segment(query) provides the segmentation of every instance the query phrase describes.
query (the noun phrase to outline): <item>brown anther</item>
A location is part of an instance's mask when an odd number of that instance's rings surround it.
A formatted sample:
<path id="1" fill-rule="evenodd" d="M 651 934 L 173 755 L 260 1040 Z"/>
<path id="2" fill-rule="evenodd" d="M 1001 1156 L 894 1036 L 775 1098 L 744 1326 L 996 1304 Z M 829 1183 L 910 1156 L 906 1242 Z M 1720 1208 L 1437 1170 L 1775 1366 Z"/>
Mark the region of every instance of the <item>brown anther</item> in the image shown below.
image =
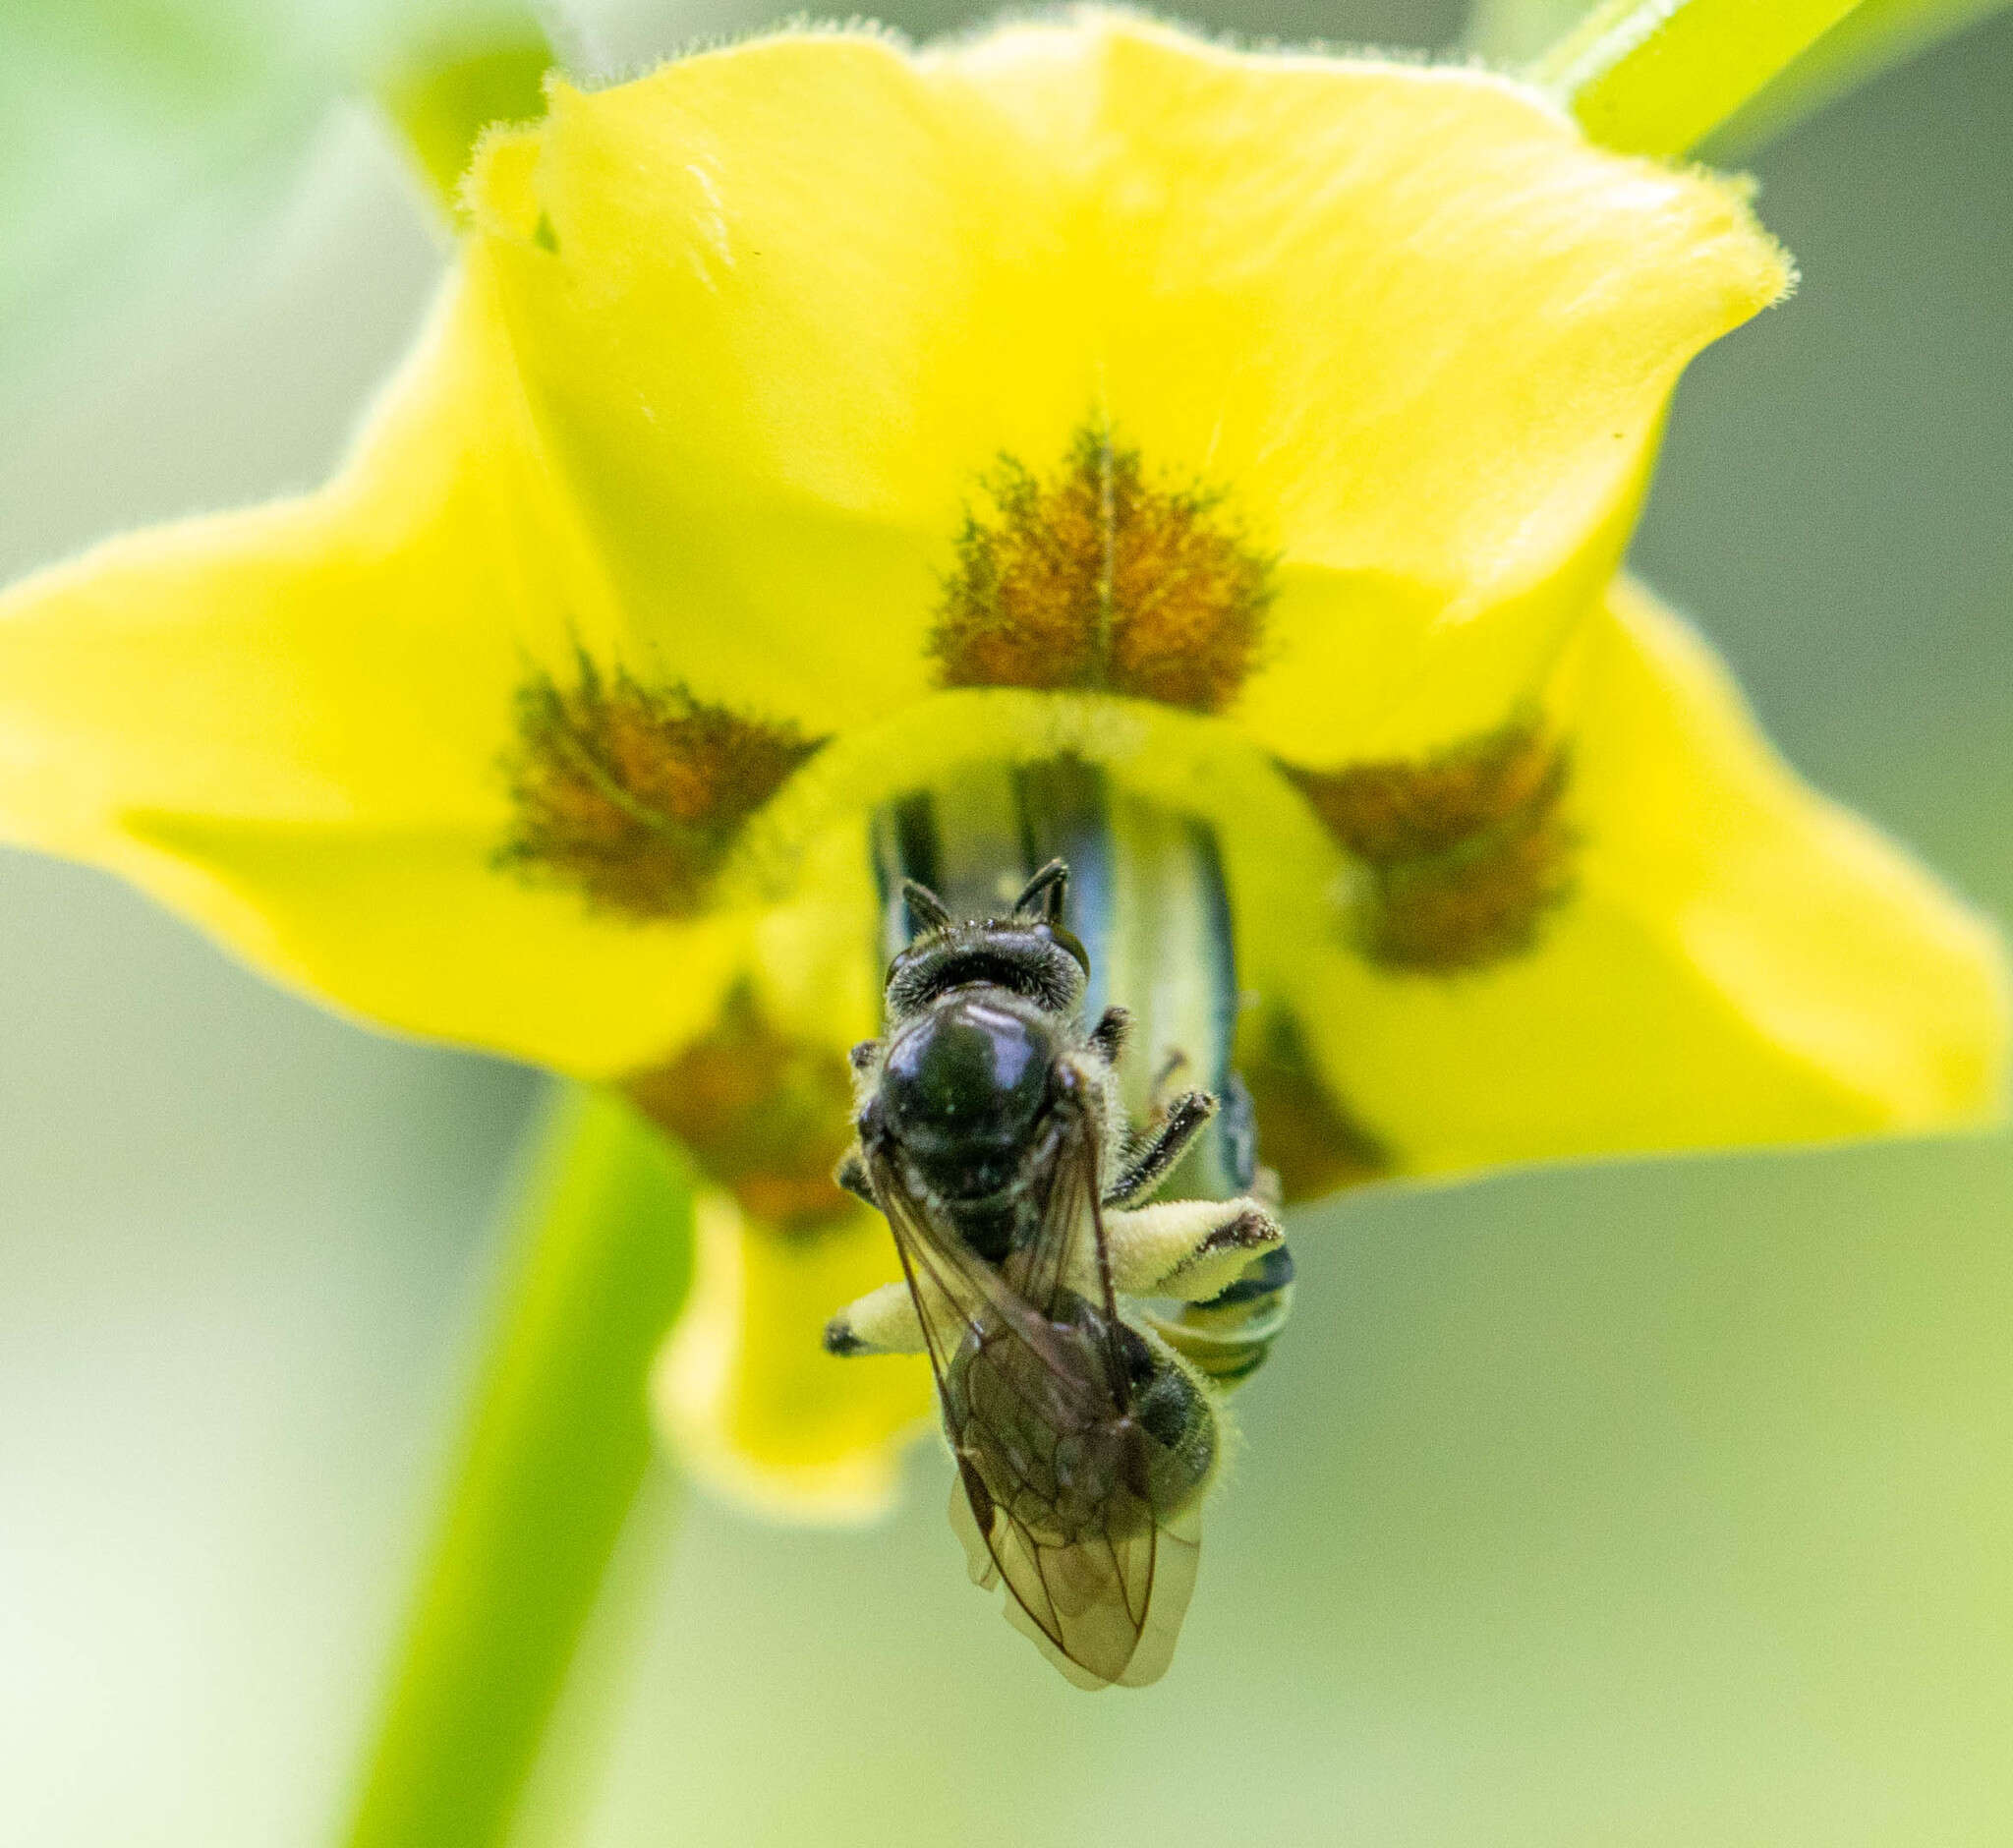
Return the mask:
<path id="1" fill-rule="evenodd" d="M 824 1046 L 795 1040 L 770 1026 L 744 989 L 730 995 L 715 1027 L 670 1062 L 630 1076 L 623 1087 L 641 1110 L 687 1146 L 709 1177 L 731 1191 L 750 1218 L 785 1234 L 809 1234 L 857 1210 L 854 1201 L 834 1184 L 833 1173 L 852 1139 L 850 1079 L 844 1062 Z"/>
<path id="2" fill-rule="evenodd" d="M 1106 431 L 1086 429 L 1060 473 L 1043 481 L 1008 457 L 983 485 L 990 510 L 968 513 L 929 644 L 947 687 L 1004 686 L 1108 691 L 1211 714 L 1228 707 L 1254 664 L 1273 591 L 1273 564 L 1225 514 L 1220 492 L 1148 484 L 1139 451 L 1117 447 Z"/>
<path id="3" fill-rule="evenodd" d="M 1529 723 L 1515 722 L 1428 760 L 1373 762 L 1331 773 L 1285 767 L 1334 839 L 1361 863 L 1368 877 L 1355 934 L 1363 953 L 1388 967 L 1443 974 L 1477 967 L 1532 948 L 1544 915 L 1570 895 L 1574 836 L 1559 812 L 1570 778 L 1566 752 Z"/>
<path id="4" fill-rule="evenodd" d="M 1376 1178 L 1392 1169 L 1391 1153 L 1374 1134 L 1354 1120 L 1316 1073 L 1295 1015 L 1276 1007 L 1247 1018 L 1238 1036 L 1237 1068 L 1252 1098 L 1262 1160 L 1278 1174 L 1285 1202 L 1313 1199 Z"/>
<path id="5" fill-rule="evenodd" d="M 648 686 L 619 668 L 607 676 L 582 652 L 570 686 L 539 672 L 519 691 L 516 745 L 504 761 L 516 819 L 496 862 L 535 877 L 575 886 L 592 903 L 640 919 L 685 916 L 701 907 L 711 878 L 729 852 L 741 826 L 820 745 L 788 725 L 765 722 L 693 699 L 683 685 Z"/>

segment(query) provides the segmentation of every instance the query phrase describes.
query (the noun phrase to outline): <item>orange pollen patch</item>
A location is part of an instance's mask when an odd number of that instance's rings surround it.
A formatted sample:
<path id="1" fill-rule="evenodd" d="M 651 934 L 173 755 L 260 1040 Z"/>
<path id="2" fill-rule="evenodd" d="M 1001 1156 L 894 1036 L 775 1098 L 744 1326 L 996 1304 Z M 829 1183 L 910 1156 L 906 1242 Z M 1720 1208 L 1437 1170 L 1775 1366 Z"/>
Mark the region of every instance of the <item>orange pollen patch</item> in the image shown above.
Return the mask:
<path id="1" fill-rule="evenodd" d="M 1559 812 L 1571 777 L 1566 751 L 1526 723 L 1512 723 L 1426 761 L 1383 761 L 1330 773 L 1285 767 L 1332 837 L 1363 865 L 1367 878 L 1355 933 L 1359 949 L 1374 961 L 1396 968 L 1443 974 L 1478 967 L 1533 948 L 1544 916 L 1570 895 L 1575 837 Z"/>
<path id="2" fill-rule="evenodd" d="M 1285 1202 L 1318 1198 L 1389 1172 L 1393 1159 L 1382 1141 L 1352 1117 L 1316 1072 L 1296 1017 L 1286 1009 L 1276 1008 L 1248 1016 L 1239 1033 L 1236 1066 L 1251 1097 L 1258 1127 L 1258 1146 L 1264 1163 L 1278 1175 Z"/>
<path id="3" fill-rule="evenodd" d="M 1273 592 L 1273 559 L 1253 549 L 1216 492 L 1149 485 L 1139 452 L 1115 447 L 1107 433 L 1086 429 L 1058 475 L 1041 481 L 1010 457 L 982 485 L 991 507 L 968 513 L 929 644 L 947 687 L 1007 686 L 1107 691 L 1206 713 L 1221 712 L 1232 702 L 1254 664 Z"/>
<path id="4" fill-rule="evenodd" d="M 519 691 L 516 744 L 504 762 L 516 819 L 496 861 L 534 878 L 574 886 L 594 904 L 640 919 L 687 916 L 701 908 L 709 883 L 743 826 L 823 740 L 805 740 L 792 726 L 768 723 L 694 700 L 682 686 L 648 687 L 619 668 L 608 677 L 583 653 L 570 687 L 540 673 Z"/>
<path id="5" fill-rule="evenodd" d="M 764 1020 L 745 990 L 730 995 L 715 1027 L 668 1063 L 631 1076 L 623 1088 L 642 1111 L 686 1145 L 710 1177 L 732 1191 L 750 1219 L 784 1233 L 808 1233 L 852 1213 L 856 1203 L 834 1183 L 833 1172 L 852 1140 L 850 1074 L 841 1056 L 780 1033 Z"/>

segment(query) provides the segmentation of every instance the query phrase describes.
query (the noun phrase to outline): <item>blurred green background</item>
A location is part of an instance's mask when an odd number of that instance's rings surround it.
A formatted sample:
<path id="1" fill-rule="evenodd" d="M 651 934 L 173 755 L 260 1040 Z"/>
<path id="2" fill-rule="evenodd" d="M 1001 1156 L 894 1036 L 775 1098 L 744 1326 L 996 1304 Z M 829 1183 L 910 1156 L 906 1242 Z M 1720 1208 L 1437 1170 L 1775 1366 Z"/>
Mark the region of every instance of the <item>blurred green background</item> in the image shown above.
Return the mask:
<path id="1" fill-rule="evenodd" d="M 969 1588 L 943 1514 L 949 1468 L 924 1452 L 899 1520 L 857 1535 L 775 1531 L 691 1499 L 640 1561 L 645 1631 L 574 1843 L 1222 1843 L 1410 1845 L 2005 1844 L 2013 1823 L 2013 1145 L 1984 1142 L 1613 1166 L 1350 1202 L 1302 1220 L 1298 1322 L 1241 1407 L 1246 1437 L 1174 1673 L 1146 1695 L 1077 1696 Z M 95 874 L 6 854 L 0 882 L 0 1841 L 276 1848 L 327 1839 L 374 1713 L 493 1265 L 490 1231 L 538 1081 L 499 1064 L 370 1036 L 259 984 L 168 917 Z M 1802 294 L 1704 357 L 1684 386 L 1637 561 L 1726 649 L 1788 754 L 2004 917 L 2013 911 L 2013 17 L 2002 17 L 1834 108 L 1757 157 L 1764 217 L 1802 260 Z M 374 120 L 328 100 L 412 26 L 409 8 L 8 2 L 0 37 L 0 576 L 128 524 L 313 483 L 414 326 L 444 251 Z M 1461 29 L 1455 5 L 1276 3 L 1206 15 L 1241 31 L 1439 45 Z M 613 67 L 765 17 L 730 0 L 611 0 L 586 13 L 582 50 Z M 930 2 L 891 15 L 920 31 L 963 17 Z"/>

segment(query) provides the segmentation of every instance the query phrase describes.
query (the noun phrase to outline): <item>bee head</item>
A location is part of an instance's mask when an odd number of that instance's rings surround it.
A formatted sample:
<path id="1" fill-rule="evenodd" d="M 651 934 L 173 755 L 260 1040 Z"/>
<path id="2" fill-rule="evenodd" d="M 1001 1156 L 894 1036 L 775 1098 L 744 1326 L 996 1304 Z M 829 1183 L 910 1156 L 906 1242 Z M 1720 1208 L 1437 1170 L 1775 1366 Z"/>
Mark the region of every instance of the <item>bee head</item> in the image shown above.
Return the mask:
<path id="1" fill-rule="evenodd" d="M 1004 989 L 1050 1014 L 1068 1017 L 1080 1010 L 1089 972 L 1089 956 L 1081 942 L 1060 922 L 1068 869 L 1057 859 L 1038 872 L 1023 891 L 1007 918 L 957 922 L 933 892 L 911 880 L 903 883 L 903 896 L 919 933 L 891 964 L 885 989 L 890 1024 L 896 1026 L 957 989 L 979 985 Z"/>

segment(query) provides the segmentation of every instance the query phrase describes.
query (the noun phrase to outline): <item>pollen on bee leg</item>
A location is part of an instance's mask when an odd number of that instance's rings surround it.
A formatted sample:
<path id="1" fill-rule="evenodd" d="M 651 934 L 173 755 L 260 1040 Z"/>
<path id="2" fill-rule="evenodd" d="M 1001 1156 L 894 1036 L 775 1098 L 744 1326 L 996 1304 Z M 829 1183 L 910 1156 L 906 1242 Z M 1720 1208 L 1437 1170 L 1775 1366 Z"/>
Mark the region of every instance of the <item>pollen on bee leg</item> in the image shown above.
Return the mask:
<path id="1" fill-rule="evenodd" d="M 623 1088 L 640 1109 L 688 1147 L 712 1180 L 731 1191 L 749 1219 L 789 1237 L 814 1234 L 855 1215 L 857 1204 L 834 1180 L 834 1170 L 852 1140 L 850 1078 L 844 1063 L 824 1046 L 790 1038 L 766 1021 L 745 988 L 731 993 L 715 1027 L 666 1064 L 630 1075 Z"/>
<path id="2" fill-rule="evenodd" d="M 946 687 L 1008 686 L 1107 691 L 1209 714 L 1230 705 L 1254 664 L 1273 594 L 1273 558 L 1252 547 L 1218 491 L 1151 482 L 1139 451 L 1116 444 L 1109 431 L 1087 426 L 1058 473 L 1043 479 L 1009 456 L 981 485 L 985 508 L 968 512 L 929 644 Z"/>
<path id="3" fill-rule="evenodd" d="M 1246 1197 L 1228 1200 L 1185 1199 L 1107 1212 L 1106 1224 L 1114 1288 L 1130 1295 L 1175 1297 L 1193 1302 L 1216 1297 L 1235 1280 L 1259 1250 L 1282 1243 L 1284 1236 L 1277 1222 L 1258 1200 Z"/>
<path id="4" fill-rule="evenodd" d="M 605 673 L 583 651 L 569 685 L 539 671 L 518 691 L 515 742 L 503 761 L 515 819 L 495 862 L 532 878 L 575 887 L 591 903 L 640 919 L 686 916 L 697 910 L 743 825 L 821 744 L 788 725 L 769 722 L 696 700 L 681 684 L 648 685 L 620 668 Z"/>
<path id="5" fill-rule="evenodd" d="M 908 1283 L 897 1279 L 862 1296 L 831 1318 L 823 1331 L 826 1352 L 843 1357 L 899 1354 L 926 1354 L 927 1340 Z"/>
<path id="6" fill-rule="evenodd" d="M 1570 895 L 1576 837 L 1560 812 L 1571 775 L 1566 750 L 1531 724 L 1518 721 L 1428 759 L 1373 762 L 1326 773 L 1283 765 L 1332 837 L 1355 859 L 1366 875 L 1353 934 L 1369 959 L 1391 968 L 1443 975 L 1475 968 L 1533 948 L 1545 915 Z"/>

